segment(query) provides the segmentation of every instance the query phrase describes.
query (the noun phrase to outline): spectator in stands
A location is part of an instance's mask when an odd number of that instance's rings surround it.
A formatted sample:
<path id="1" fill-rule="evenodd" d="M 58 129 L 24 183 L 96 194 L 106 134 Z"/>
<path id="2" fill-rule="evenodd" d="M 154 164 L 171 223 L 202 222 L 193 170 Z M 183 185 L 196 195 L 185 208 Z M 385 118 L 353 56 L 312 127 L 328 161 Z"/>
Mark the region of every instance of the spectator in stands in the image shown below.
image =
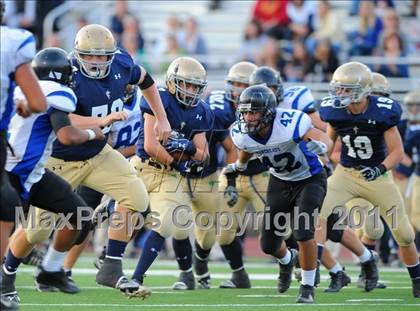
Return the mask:
<path id="1" fill-rule="evenodd" d="M 255 20 L 250 20 L 247 24 L 244 31 L 244 38 L 239 51 L 240 57 L 239 55 L 240 60 L 253 62 L 255 63 L 262 48 L 266 43 L 268 39 L 267 36 L 264 35 L 263 30 L 259 22 Z"/>
<path id="2" fill-rule="evenodd" d="M 387 62 L 387 64 L 380 64 L 374 66 L 374 71 L 378 72 L 382 74 L 387 77 L 409 77 L 408 65 L 404 64 L 397 64 L 391 60 L 405 56 L 403 52 L 402 45 L 402 40 L 397 33 L 392 33 L 385 36 L 383 43 L 383 54 L 380 56 L 383 56 Z"/>
<path id="3" fill-rule="evenodd" d="M 393 9 L 387 9 L 384 14 L 383 19 L 383 24 L 384 28 L 379 37 L 378 43 L 379 41 L 378 47 L 383 47 L 383 42 L 385 37 L 390 34 L 395 33 L 401 38 L 402 42 L 402 49 L 404 54 L 407 55 L 409 54 L 411 50 L 410 46 L 410 42 L 405 34 L 401 31 L 400 26 L 400 20 L 397 12 Z M 380 53 L 381 51 L 377 51 Z"/>
<path id="4" fill-rule="evenodd" d="M 280 1 L 276 0 L 256 0 L 254 6 L 252 15 L 252 19 L 257 21 L 261 24 L 264 31 L 268 36 L 279 40 L 282 39 L 291 39 L 292 35 L 290 29 L 288 28 L 289 20 L 286 10 L 287 0 Z"/>
<path id="5" fill-rule="evenodd" d="M 257 65 L 261 66 L 265 65 L 277 70 L 283 75 L 283 71 L 285 64 L 281 51 L 279 43 L 276 39 L 269 38 L 263 47 L 261 53 L 258 57 L 257 61 Z"/>
<path id="6" fill-rule="evenodd" d="M 194 17 L 190 16 L 186 21 L 184 27 L 184 32 L 180 39 L 179 44 L 182 49 L 186 50 L 188 54 L 193 55 L 202 55 L 207 54 L 207 45 L 205 40 L 203 36 L 199 31 L 198 26 L 198 22 Z"/>
<path id="7" fill-rule="evenodd" d="M 124 30 L 123 21 L 124 17 L 129 14 L 127 6 L 127 2 L 125 0 L 121 0 L 119 1 L 115 1 L 115 12 L 113 16 L 111 18 L 111 26 L 110 28 L 113 33 L 115 38 L 118 43 L 120 43 L 122 34 Z"/>
<path id="8" fill-rule="evenodd" d="M 310 80 L 315 82 L 329 82 L 335 69 L 339 66 L 339 62 L 337 57 L 333 51 L 331 43 L 329 39 L 325 38 L 318 41 L 316 47 L 314 55 L 310 58 L 307 70 L 305 79 L 306 81 Z"/>
<path id="9" fill-rule="evenodd" d="M 393 8 L 395 7 L 394 2 L 393 0 L 373 0 L 372 2 L 377 9 L 376 9 L 379 16 L 382 16 L 380 12 L 380 11 L 385 9 L 386 8 Z M 350 7 L 350 15 L 353 16 L 357 15 L 359 11 L 360 7 L 361 0 L 353 0 Z M 372 0 L 368 0 L 370 1 Z"/>
<path id="10" fill-rule="evenodd" d="M 144 53 L 144 40 L 140 30 L 140 24 L 137 18 L 131 15 L 126 15 L 123 19 L 123 32 L 121 38 L 121 46 L 134 58 Z"/>
<path id="11" fill-rule="evenodd" d="M 309 57 L 304 42 L 301 40 L 295 40 L 293 43 L 293 47 L 292 58 L 285 66 L 284 70 L 285 80 L 289 82 L 300 82 L 304 81 L 305 75 L 308 71 L 309 65 Z"/>
<path id="12" fill-rule="evenodd" d="M 176 35 L 168 33 L 166 39 L 166 44 L 165 42 L 166 49 L 164 53 L 165 59 L 161 62 L 160 63 L 160 72 L 166 72 L 166 71 L 173 59 L 186 54 L 186 52 L 179 44 Z"/>
<path id="13" fill-rule="evenodd" d="M 331 3 L 327 0 L 321 0 L 318 5 L 318 9 L 317 13 L 314 18 L 314 31 L 311 36 L 312 39 L 318 40 L 322 38 L 326 38 L 330 39 L 332 43 L 338 45 L 342 39 L 342 28 L 339 20 L 336 14 L 331 11 Z"/>
<path id="14" fill-rule="evenodd" d="M 349 53 L 350 56 L 361 55 L 372 55 L 374 49 L 377 45 L 378 41 L 378 37 L 383 27 L 381 19 L 375 15 L 373 2 L 369 1 L 363 1 L 360 3 L 359 14 L 359 30 L 349 34 L 349 40 L 351 43 L 351 47 Z"/>
<path id="15" fill-rule="evenodd" d="M 292 32 L 293 38 L 297 40 L 304 39 L 310 35 L 313 30 L 313 20 L 316 10 L 316 3 L 311 1 L 299 0 L 293 0 L 288 2 L 287 7 L 287 14 L 290 20 L 289 28 Z"/>
<path id="16" fill-rule="evenodd" d="M 177 43 L 179 46 L 179 43 L 184 35 L 183 23 L 180 20 L 178 16 L 179 15 L 173 14 L 169 15 L 166 21 L 166 26 L 164 31 L 163 32 L 162 37 L 156 39 L 154 43 L 154 49 L 156 54 L 161 55 L 165 54 L 168 47 L 166 46 L 167 40 L 168 35 L 172 35 L 176 37 Z"/>

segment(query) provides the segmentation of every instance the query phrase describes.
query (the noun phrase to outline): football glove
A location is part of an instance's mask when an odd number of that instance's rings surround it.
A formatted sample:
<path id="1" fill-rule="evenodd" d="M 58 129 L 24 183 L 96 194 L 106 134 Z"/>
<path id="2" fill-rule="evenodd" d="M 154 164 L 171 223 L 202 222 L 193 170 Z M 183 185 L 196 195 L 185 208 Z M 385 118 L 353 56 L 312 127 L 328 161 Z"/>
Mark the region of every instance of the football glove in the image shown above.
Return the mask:
<path id="1" fill-rule="evenodd" d="M 242 172 L 246 170 L 247 164 L 241 163 L 239 160 L 234 163 L 231 163 L 227 165 L 223 168 L 221 173 L 225 175 L 235 174 L 239 172 Z"/>
<path id="2" fill-rule="evenodd" d="M 224 191 L 224 197 L 226 200 L 229 207 L 233 207 L 237 202 L 239 197 L 238 194 L 236 187 L 232 186 L 227 186 Z"/>
<path id="3" fill-rule="evenodd" d="M 177 139 L 169 140 L 165 145 L 165 149 L 170 153 L 178 151 L 180 152 L 184 152 L 189 155 L 192 156 L 196 153 L 197 150 L 195 146 L 192 141 L 189 140 L 184 138 L 181 138 Z"/>
<path id="4" fill-rule="evenodd" d="M 386 167 L 382 164 L 379 165 L 374 167 L 372 167 L 360 166 L 359 169 L 360 173 L 366 181 L 373 181 L 382 175 L 387 171 Z"/>
<path id="5" fill-rule="evenodd" d="M 327 146 L 323 142 L 315 140 L 311 140 L 307 142 L 306 141 L 306 145 L 308 150 L 309 151 L 316 154 L 317 155 L 323 155 L 327 153 Z"/>

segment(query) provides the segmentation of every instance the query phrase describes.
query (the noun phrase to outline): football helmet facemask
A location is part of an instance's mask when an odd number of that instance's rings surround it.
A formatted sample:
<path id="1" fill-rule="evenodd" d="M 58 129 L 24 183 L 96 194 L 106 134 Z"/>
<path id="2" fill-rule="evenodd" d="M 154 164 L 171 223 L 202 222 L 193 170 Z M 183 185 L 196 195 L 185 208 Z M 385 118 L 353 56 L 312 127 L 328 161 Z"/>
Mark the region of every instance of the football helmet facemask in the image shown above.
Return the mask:
<path id="1" fill-rule="evenodd" d="M 110 72 L 113 59 L 116 51 L 117 51 L 116 42 L 110 30 L 102 25 L 94 24 L 83 26 L 77 33 L 75 40 L 73 52 L 77 61 L 80 65 L 81 73 L 87 77 L 93 79 L 102 79 L 108 76 Z M 101 62 L 94 62 L 84 59 L 84 56 L 106 56 L 106 60 Z"/>
<path id="2" fill-rule="evenodd" d="M 226 84 L 225 88 L 226 92 L 226 96 L 229 101 L 236 105 L 239 101 L 239 97 L 243 90 L 250 85 L 249 80 L 251 75 L 258 67 L 254 64 L 250 62 L 243 61 L 235 64 L 230 68 L 227 76 L 225 80 Z M 234 86 L 234 83 L 240 83 L 246 86 L 244 87 Z"/>
<path id="3" fill-rule="evenodd" d="M 166 78 L 166 84 L 169 92 L 175 96 L 178 102 L 188 107 L 193 107 L 198 105 L 200 99 L 203 95 L 207 85 L 207 74 L 205 68 L 196 59 L 189 57 L 180 57 L 172 61 L 167 71 Z"/>
<path id="4" fill-rule="evenodd" d="M 255 70 L 251 75 L 249 81 L 250 85 L 264 84 L 270 88 L 275 94 L 277 101 L 277 105 L 283 100 L 283 96 L 284 90 L 281 78 L 279 72 L 267 66 L 262 66 Z"/>
<path id="5" fill-rule="evenodd" d="M 357 103 L 370 94 L 372 85 L 372 74 L 369 68 L 364 64 L 357 62 L 349 62 L 338 67 L 333 74 L 330 84 L 330 98 L 332 101 L 333 108 L 344 108 L 353 103 Z"/>
<path id="6" fill-rule="evenodd" d="M 241 94 L 237 111 L 237 118 L 240 132 L 244 134 L 255 134 L 270 125 L 273 121 L 275 117 L 275 109 L 277 105 L 276 98 L 272 90 L 264 85 L 255 85 L 247 88 Z M 248 112 L 255 113 L 261 113 L 261 117 L 257 120 L 253 120 L 250 122 L 245 116 Z"/>

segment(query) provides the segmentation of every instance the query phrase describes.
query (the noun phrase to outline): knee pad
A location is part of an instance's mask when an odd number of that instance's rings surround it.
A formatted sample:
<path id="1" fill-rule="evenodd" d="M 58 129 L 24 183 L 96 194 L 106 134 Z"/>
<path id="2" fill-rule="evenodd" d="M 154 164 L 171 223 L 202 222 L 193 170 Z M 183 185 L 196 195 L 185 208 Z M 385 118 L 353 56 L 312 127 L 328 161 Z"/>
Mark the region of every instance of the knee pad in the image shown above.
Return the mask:
<path id="1" fill-rule="evenodd" d="M 412 243 L 414 242 L 415 236 L 414 231 L 411 226 L 408 226 L 403 229 L 400 227 L 397 229 L 392 231 L 394 238 L 399 246 L 408 246 Z"/>
<path id="2" fill-rule="evenodd" d="M 309 240 L 314 239 L 314 230 L 308 229 L 298 229 L 293 231 L 293 235 L 296 240 L 297 241 L 304 242 Z"/>
<path id="3" fill-rule="evenodd" d="M 119 203 L 126 208 L 131 210 L 140 212 L 144 212 L 148 209 L 149 203 L 149 199 L 147 191 L 143 182 L 141 179 L 137 177 L 131 181 L 127 186 L 127 193 L 129 194 L 118 202 Z"/>
<path id="4" fill-rule="evenodd" d="M 34 245 L 38 243 L 46 241 L 49 237 L 53 231 L 53 228 L 49 229 L 31 228 L 27 228 L 25 229 L 26 237 L 27 239 L 30 244 Z"/>
<path id="5" fill-rule="evenodd" d="M 279 239 L 278 242 L 268 238 L 264 238 L 263 235 L 260 240 L 261 249 L 265 254 L 272 255 L 277 251 L 281 244 L 282 239 Z"/>
<path id="6" fill-rule="evenodd" d="M 332 213 L 327 219 L 327 239 L 328 239 L 336 243 L 340 243 L 342 239 L 343 233 L 344 231 L 341 229 L 334 228 L 335 225 L 338 225 L 339 215 L 336 213 Z"/>
<path id="7" fill-rule="evenodd" d="M 374 240 L 379 240 L 382 236 L 384 232 L 384 226 L 381 220 L 380 219 L 378 224 L 374 224 L 374 223 L 371 219 L 370 221 L 369 216 L 366 220 L 366 222 L 363 228 L 364 233 L 369 239 Z"/>

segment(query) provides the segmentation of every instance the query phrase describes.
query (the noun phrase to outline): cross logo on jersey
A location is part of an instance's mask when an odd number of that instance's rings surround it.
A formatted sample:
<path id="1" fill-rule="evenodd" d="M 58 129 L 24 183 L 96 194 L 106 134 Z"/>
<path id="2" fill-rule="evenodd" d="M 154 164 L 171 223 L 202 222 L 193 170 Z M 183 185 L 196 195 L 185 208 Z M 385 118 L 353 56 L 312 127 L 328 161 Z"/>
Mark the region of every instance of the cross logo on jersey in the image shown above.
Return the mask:
<path id="1" fill-rule="evenodd" d="M 356 125 L 353 129 L 354 133 L 357 135 L 359 129 Z"/>
<path id="2" fill-rule="evenodd" d="M 181 122 L 180 127 L 181 130 L 185 127 L 186 123 L 185 122 Z"/>
<path id="3" fill-rule="evenodd" d="M 106 95 L 109 100 L 110 98 L 111 93 L 108 89 L 105 94 Z"/>

